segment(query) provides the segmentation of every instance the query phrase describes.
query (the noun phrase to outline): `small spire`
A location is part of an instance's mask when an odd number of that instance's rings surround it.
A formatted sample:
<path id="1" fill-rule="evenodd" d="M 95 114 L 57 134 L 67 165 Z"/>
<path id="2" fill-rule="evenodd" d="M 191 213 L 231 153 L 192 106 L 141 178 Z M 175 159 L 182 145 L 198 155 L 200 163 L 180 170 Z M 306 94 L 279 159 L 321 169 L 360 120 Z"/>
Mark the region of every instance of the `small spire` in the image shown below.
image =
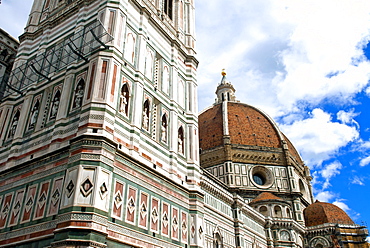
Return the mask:
<path id="1" fill-rule="evenodd" d="M 221 76 L 222 74 L 222 78 L 221 81 L 218 86 L 215 93 L 216 93 L 217 96 L 215 104 L 220 103 L 225 101 L 230 102 L 236 102 L 235 95 L 235 90 L 232 84 L 228 81 L 226 77 L 227 73 L 226 73 L 225 69 L 222 69 Z"/>

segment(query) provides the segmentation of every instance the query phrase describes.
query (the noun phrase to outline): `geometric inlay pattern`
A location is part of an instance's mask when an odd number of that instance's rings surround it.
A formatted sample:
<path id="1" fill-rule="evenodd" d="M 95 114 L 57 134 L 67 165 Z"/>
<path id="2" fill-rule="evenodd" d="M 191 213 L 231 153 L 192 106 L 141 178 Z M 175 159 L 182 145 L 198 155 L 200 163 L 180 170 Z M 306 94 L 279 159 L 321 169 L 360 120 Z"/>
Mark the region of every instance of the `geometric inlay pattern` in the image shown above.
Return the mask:
<path id="1" fill-rule="evenodd" d="M 108 193 L 108 189 L 105 182 L 104 181 L 102 185 L 101 185 L 99 190 L 100 196 L 102 200 L 106 197 Z"/>
<path id="2" fill-rule="evenodd" d="M 147 213 L 147 208 L 145 202 L 143 202 L 140 209 L 140 214 L 142 219 L 144 219 L 146 217 Z"/>
<path id="3" fill-rule="evenodd" d="M 156 223 L 158 219 L 159 216 L 158 215 L 157 209 L 155 207 L 152 211 L 152 216 L 151 216 L 153 223 Z"/>
<path id="4" fill-rule="evenodd" d="M 67 197 L 70 198 L 70 197 L 74 191 L 75 186 L 72 180 L 71 179 L 66 188 L 67 192 Z"/>
<path id="5" fill-rule="evenodd" d="M 86 197 L 92 192 L 94 185 L 90 179 L 91 178 L 87 177 L 80 186 L 80 190 L 84 197 Z"/>
<path id="6" fill-rule="evenodd" d="M 131 215 L 134 211 L 135 209 L 135 203 L 132 197 L 131 197 L 128 202 L 128 203 L 127 207 Z"/>
<path id="7" fill-rule="evenodd" d="M 37 203 L 38 203 L 39 208 L 42 208 L 46 201 L 47 200 L 45 192 L 43 192 L 40 196 L 40 197 Z"/>
<path id="8" fill-rule="evenodd" d="M 61 195 L 59 189 L 57 188 L 54 192 L 51 199 L 52 204 L 55 206 L 59 200 Z"/>

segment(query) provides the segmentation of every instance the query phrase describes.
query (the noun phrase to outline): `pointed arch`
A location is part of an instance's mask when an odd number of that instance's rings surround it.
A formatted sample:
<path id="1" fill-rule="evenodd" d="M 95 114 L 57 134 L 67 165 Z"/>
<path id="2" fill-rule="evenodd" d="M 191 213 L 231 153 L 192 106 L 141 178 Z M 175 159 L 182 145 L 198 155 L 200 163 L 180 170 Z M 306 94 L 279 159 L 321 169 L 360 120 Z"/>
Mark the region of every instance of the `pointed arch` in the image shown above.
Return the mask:
<path id="1" fill-rule="evenodd" d="M 54 95 L 52 102 L 49 118 L 51 120 L 56 118 L 59 108 L 61 95 L 61 94 L 60 90 L 57 90 L 55 94 Z"/>
<path id="2" fill-rule="evenodd" d="M 13 138 L 16 132 L 17 127 L 19 122 L 20 116 L 20 110 L 18 109 L 13 116 L 12 120 L 10 124 L 8 136 L 9 139 Z"/>
<path id="3" fill-rule="evenodd" d="M 178 101 L 181 107 L 184 107 L 185 105 L 185 85 L 183 80 L 181 79 L 179 80 L 178 89 Z"/>
<path id="4" fill-rule="evenodd" d="M 84 94 L 85 86 L 85 81 L 82 77 L 78 82 L 76 86 L 74 91 L 74 95 L 73 108 L 80 108 L 82 106 Z"/>
<path id="5" fill-rule="evenodd" d="M 37 121 L 39 113 L 40 105 L 40 103 L 38 99 L 33 106 L 30 113 L 30 119 L 28 129 L 30 130 L 34 128 L 35 128 Z"/>
<path id="6" fill-rule="evenodd" d="M 162 91 L 168 94 L 169 92 L 170 76 L 170 74 L 169 67 L 166 65 L 163 66 L 162 79 Z"/>
<path id="7" fill-rule="evenodd" d="M 181 154 L 185 154 L 184 149 L 184 130 L 182 126 L 180 126 L 178 130 L 178 152 Z"/>
<path id="8" fill-rule="evenodd" d="M 129 85 L 126 83 L 125 82 L 121 88 L 120 95 L 120 100 L 119 111 L 125 115 L 127 116 L 128 114 L 129 108 L 130 94 Z"/>
<path id="9" fill-rule="evenodd" d="M 147 131 L 149 131 L 149 122 L 150 106 L 150 102 L 148 98 L 144 103 L 143 105 L 142 120 L 142 128 Z"/>
<path id="10" fill-rule="evenodd" d="M 151 82 L 153 78 L 153 76 L 154 60 L 154 56 L 152 51 L 150 50 L 152 49 L 147 48 L 146 58 L 145 63 L 145 75 Z"/>
<path id="11" fill-rule="evenodd" d="M 132 64 L 134 64 L 135 58 L 135 51 L 136 35 L 135 35 L 132 33 L 128 33 L 126 38 L 125 53 L 125 59 L 131 63 Z"/>
<path id="12" fill-rule="evenodd" d="M 168 118 L 166 113 L 162 115 L 161 122 L 161 141 L 165 143 L 167 143 L 168 129 Z"/>

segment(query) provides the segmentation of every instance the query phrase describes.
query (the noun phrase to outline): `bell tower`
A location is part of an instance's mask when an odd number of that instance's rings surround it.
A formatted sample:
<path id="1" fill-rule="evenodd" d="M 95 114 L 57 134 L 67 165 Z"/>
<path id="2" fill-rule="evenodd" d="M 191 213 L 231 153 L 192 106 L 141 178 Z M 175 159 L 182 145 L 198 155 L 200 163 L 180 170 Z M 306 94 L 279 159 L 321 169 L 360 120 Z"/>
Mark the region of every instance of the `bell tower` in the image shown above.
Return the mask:
<path id="1" fill-rule="evenodd" d="M 63 247 L 70 246 L 109 247 L 127 246 L 144 247 L 202 247 L 203 215 L 199 202 L 203 196 L 200 189 L 200 175 L 198 147 L 197 96 L 195 37 L 194 1 L 184 0 L 121 0 L 115 1 L 81 0 L 35 0 L 23 34 L 13 70 L 0 101 L 0 185 L 7 185 L 0 188 L 0 210 L 6 212 L 0 221 L 0 232 L 13 236 L 14 231 L 33 236 L 35 240 L 16 239 L 17 245 Z"/>

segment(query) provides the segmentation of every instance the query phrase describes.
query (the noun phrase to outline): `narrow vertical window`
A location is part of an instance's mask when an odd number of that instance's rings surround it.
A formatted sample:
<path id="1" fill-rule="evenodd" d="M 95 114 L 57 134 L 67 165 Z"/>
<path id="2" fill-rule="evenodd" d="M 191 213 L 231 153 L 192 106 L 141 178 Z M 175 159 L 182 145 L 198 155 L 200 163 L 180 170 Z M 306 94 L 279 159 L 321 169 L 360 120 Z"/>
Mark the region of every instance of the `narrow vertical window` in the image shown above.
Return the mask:
<path id="1" fill-rule="evenodd" d="M 107 31 L 110 35 L 113 35 L 114 29 L 114 21 L 115 13 L 114 11 L 110 11 L 109 16 L 109 21 Z"/>
<path id="2" fill-rule="evenodd" d="M 173 9 L 173 0 L 165 0 L 164 3 L 164 12 L 172 21 L 173 15 L 172 13 Z"/>

